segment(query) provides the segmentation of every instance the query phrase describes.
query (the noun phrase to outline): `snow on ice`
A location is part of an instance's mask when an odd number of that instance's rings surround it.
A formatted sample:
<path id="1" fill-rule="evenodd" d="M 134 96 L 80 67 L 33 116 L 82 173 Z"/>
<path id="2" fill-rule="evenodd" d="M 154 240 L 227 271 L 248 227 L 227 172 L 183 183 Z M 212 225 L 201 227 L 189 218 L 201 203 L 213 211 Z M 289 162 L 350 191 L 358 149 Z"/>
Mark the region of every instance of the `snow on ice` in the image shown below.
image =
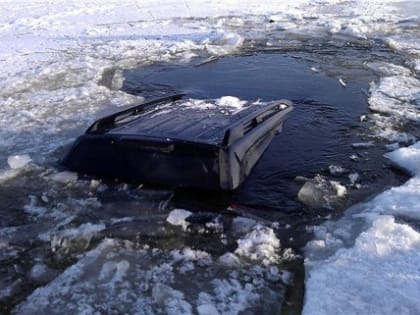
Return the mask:
<path id="1" fill-rule="evenodd" d="M 272 260 L 278 256 L 274 252 L 279 249 L 279 241 L 269 228 L 256 227 L 249 235 L 243 235 L 239 241 L 239 256 L 257 260 L 255 264 L 236 257 L 237 264 L 226 264 L 227 257 L 236 255 L 228 252 L 216 259 L 206 252 L 189 248 L 175 249 L 169 252 L 147 246 L 140 246 L 128 241 L 105 239 L 94 249 L 84 254 L 78 262 L 70 267 L 47 285 L 36 290 L 21 304 L 17 307 L 16 312 L 20 314 L 44 313 L 59 314 L 64 308 L 69 312 L 83 313 L 106 312 L 151 314 L 155 313 L 176 314 L 192 314 L 195 309 L 201 315 L 211 310 L 221 314 L 237 314 L 249 308 L 258 305 L 264 310 L 265 305 L 280 303 L 278 283 L 289 281 L 290 275 L 279 270 Z M 34 266 L 33 276 L 43 277 L 46 272 L 42 266 Z M 256 252 L 260 253 L 258 257 L 254 256 Z"/>
<path id="2" fill-rule="evenodd" d="M 420 240 L 419 224 L 420 220 L 420 152 L 419 144 L 406 148 L 401 148 L 387 155 L 396 165 L 411 172 L 415 176 L 402 186 L 392 188 L 379 195 L 369 202 L 349 210 L 346 216 L 335 223 L 329 222 L 322 227 L 316 228 L 315 239 L 308 243 L 306 250 L 308 274 L 304 314 L 339 314 L 358 313 L 368 314 L 372 313 L 387 314 L 397 313 L 402 314 L 414 314 L 420 311 L 419 297 L 420 293 L 420 280 L 417 263 L 419 258 Z M 364 232 L 361 227 L 367 228 Z"/>

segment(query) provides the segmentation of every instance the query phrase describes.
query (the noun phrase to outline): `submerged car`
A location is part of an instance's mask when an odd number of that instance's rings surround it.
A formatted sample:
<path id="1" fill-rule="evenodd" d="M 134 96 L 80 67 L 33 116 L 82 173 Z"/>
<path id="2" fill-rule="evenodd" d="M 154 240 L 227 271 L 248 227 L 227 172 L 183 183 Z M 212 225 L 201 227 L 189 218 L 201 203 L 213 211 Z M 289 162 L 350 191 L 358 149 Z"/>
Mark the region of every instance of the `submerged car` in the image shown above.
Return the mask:
<path id="1" fill-rule="evenodd" d="M 78 138 L 62 162 L 65 167 L 79 173 L 140 183 L 164 185 L 174 187 L 188 187 L 204 189 L 234 190 L 244 181 L 269 145 L 276 132 L 280 131 L 287 115 L 293 108 L 291 101 L 282 100 L 261 104 L 250 104 L 240 109 L 231 110 L 213 104 L 196 108 L 183 99 L 184 95 L 178 94 L 152 100 L 126 109 L 100 119 L 93 123 L 82 136 Z"/>

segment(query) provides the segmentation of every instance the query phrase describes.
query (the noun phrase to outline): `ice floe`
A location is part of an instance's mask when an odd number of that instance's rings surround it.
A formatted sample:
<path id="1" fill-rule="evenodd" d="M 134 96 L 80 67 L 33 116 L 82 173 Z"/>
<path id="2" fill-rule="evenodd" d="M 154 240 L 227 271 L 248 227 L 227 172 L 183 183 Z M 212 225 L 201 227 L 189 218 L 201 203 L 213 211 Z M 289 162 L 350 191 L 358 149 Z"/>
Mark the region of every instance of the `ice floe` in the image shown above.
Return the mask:
<path id="1" fill-rule="evenodd" d="M 306 248 L 307 286 L 304 314 L 353 313 L 369 313 L 376 312 L 386 314 L 397 312 L 404 314 L 417 313 L 420 309 L 420 305 L 417 298 L 420 288 L 420 280 L 415 262 L 419 259 L 420 234 L 418 230 L 420 207 L 419 170 L 417 166 L 420 164 L 418 143 L 410 147 L 399 149 L 387 155 L 395 163 L 409 171 L 415 176 L 402 186 L 389 189 L 376 197 L 371 201 L 349 210 L 345 216 L 336 222 L 329 222 L 319 227 L 314 227 L 314 240 L 308 243 Z"/>

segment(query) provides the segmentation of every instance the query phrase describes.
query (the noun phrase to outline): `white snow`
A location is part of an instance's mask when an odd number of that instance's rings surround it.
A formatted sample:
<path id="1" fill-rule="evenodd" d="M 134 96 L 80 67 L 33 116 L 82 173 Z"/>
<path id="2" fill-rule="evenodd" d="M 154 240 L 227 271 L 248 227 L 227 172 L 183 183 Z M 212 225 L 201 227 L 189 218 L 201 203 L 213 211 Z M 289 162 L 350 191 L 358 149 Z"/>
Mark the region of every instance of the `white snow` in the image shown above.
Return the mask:
<path id="1" fill-rule="evenodd" d="M 238 243 L 238 247 L 235 251 L 235 254 L 244 257 L 254 260 L 260 261 L 266 265 L 279 261 L 279 257 L 278 252 L 280 248 L 280 242 L 271 228 L 265 227 L 258 224 L 253 230 L 237 241 Z"/>
<path id="2" fill-rule="evenodd" d="M 244 101 L 241 101 L 239 98 L 231 96 L 224 96 L 217 100 L 216 103 L 218 106 L 227 107 L 233 108 L 235 112 L 238 112 L 243 109 L 243 106 L 248 102 Z"/>
<path id="3" fill-rule="evenodd" d="M 245 108 L 248 102 L 232 96 L 224 96 L 213 100 L 215 101 L 210 100 L 190 99 L 178 102 L 177 110 L 186 108 L 187 109 L 191 109 L 207 111 L 216 109 L 221 112 L 227 114 L 234 114 L 239 112 Z M 155 114 L 155 116 L 170 113 L 171 111 L 170 107 L 166 105 L 161 105 L 160 109 L 167 107 L 169 109 L 165 109 Z M 254 105 L 260 105 L 261 103 L 255 101 Z"/>
<path id="4" fill-rule="evenodd" d="M 420 314 L 419 243 L 420 197 L 419 150 L 418 134 L 409 128 L 400 129 L 402 122 L 409 121 L 417 127 L 420 120 L 420 87 L 419 1 L 385 0 L 250 1 L 170 0 L 121 1 L 29 0 L 18 1 L 2 0 L 0 6 L 0 162 L 12 169 L 0 169 L 0 185 L 21 175 L 27 162 L 48 159 L 60 147 L 68 144 L 97 117 L 118 107 L 143 100 L 141 96 L 129 95 L 118 90 L 123 83 L 122 72 L 142 65 L 176 59 L 185 62 L 192 60 L 201 51 L 214 57 L 235 52 L 250 40 L 265 38 L 267 34 L 279 33 L 279 40 L 291 38 L 301 41 L 313 38 L 329 38 L 355 39 L 386 43 L 404 62 L 404 66 L 386 61 L 366 64 L 379 77 L 370 86 L 369 108 L 375 112 L 369 116 L 374 135 L 396 144 L 391 149 L 410 144 L 386 155 L 394 163 L 409 172 L 414 177 L 402 186 L 389 189 L 369 202 L 349 210 L 342 219 L 317 228 L 314 240 L 308 244 L 305 263 L 307 271 L 304 314 Z M 174 284 L 174 264 L 179 264 L 185 274 L 194 272 L 194 264 L 203 260 L 198 252 L 179 251 L 184 258 L 179 260 L 159 259 L 156 266 L 141 264 L 148 254 L 145 250 L 134 250 L 132 245 L 110 240 L 105 240 L 46 286 L 37 289 L 17 309 L 16 313 L 22 314 L 67 312 L 86 314 L 95 313 L 97 305 L 106 302 L 99 311 L 105 313 L 126 313 L 135 310 L 145 313 L 154 313 L 157 300 L 160 313 L 238 314 L 261 298 L 260 277 L 249 283 L 239 282 L 235 275 L 211 281 L 206 292 L 200 287 L 197 300 L 193 304 Z M 247 259 L 270 264 L 278 260 L 280 245 L 271 228 L 259 226 L 249 219 L 235 219 L 233 225 L 238 237 L 238 250 L 207 261 L 218 261 L 224 266 L 235 266 Z M 90 235 L 100 232 L 104 227 L 100 224 L 65 230 L 70 238 L 79 233 Z M 243 106 L 242 101 L 231 95 L 216 101 L 236 111 Z M 54 173 L 49 179 L 62 183 L 75 183 L 78 176 L 70 173 Z M 168 218 L 168 222 L 186 227 L 186 212 L 174 212 Z M 50 212 L 46 207 L 31 204 L 24 208 L 40 217 Z M 126 288 L 133 284 L 135 292 L 152 291 L 152 295 L 134 294 Z M 34 265 L 33 275 L 42 274 L 41 265 Z M 269 279 L 277 279 L 276 269 L 270 269 Z M 85 204 L 71 203 L 77 209 L 83 209 Z M 213 104 L 192 102 L 205 108 Z M 343 194 L 344 190 L 337 185 L 336 194 Z M 312 71 L 322 71 L 315 64 Z M 331 174 L 342 172 L 333 168 Z M 131 277 L 139 281 L 126 282 Z M 341 85 L 350 84 L 341 79 Z"/>
<path id="5" fill-rule="evenodd" d="M 279 303 L 279 283 L 289 280 L 290 274 L 282 271 L 275 265 L 270 264 L 265 267 L 258 264 L 247 264 L 233 265 L 219 264 L 219 259 L 213 260 L 208 253 L 187 248 L 180 250 L 174 250 L 168 253 L 156 248 L 142 247 L 128 241 L 105 239 L 94 249 L 82 255 L 78 261 L 45 286 L 37 289 L 22 303 L 14 311 L 19 314 L 44 313 L 59 314 L 64 309 L 77 313 L 89 311 L 89 313 L 97 312 L 136 313 L 192 314 L 194 310 L 203 313 L 216 310 L 221 314 L 237 314 L 257 304 Z M 182 268 L 187 263 L 201 268 Z"/>
<path id="6" fill-rule="evenodd" d="M 95 224 L 89 223 L 85 223 L 76 228 L 72 228 L 60 231 L 59 233 L 60 237 L 83 237 L 83 236 L 95 234 L 105 229 L 105 225 L 103 223 Z"/>

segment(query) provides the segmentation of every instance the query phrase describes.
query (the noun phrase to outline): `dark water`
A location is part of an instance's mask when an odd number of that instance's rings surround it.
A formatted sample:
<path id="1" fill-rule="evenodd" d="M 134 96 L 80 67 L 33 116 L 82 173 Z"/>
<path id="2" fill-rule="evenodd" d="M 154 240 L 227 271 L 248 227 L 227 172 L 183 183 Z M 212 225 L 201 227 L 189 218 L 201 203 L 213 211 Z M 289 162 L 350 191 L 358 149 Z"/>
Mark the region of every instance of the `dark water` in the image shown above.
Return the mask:
<path id="1" fill-rule="evenodd" d="M 281 133 L 276 136 L 248 178 L 238 190 L 233 193 L 208 192 L 184 190 L 176 191 L 174 202 L 178 207 L 201 210 L 224 209 L 231 204 L 239 214 L 258 218 L 268 223 L 274 221 L 291 228 L 277 231 L 283 247 L 291 247 L 299 253 L 311 236 L 307 231 L 307 226 L 321 223 L 328 218 L 339 216 L 346 208 L 404 180 L 405 176 L 389 169 L 383 156 L 385 152 L 383 144 L 376 142 L 373 147 L 355 149 L 351 144 L 369 141 L 369 124 L 361 121 L 361 117 L 369 113 L 366 92 L 376 76 L 362 64 L 367 51 L 340 51 L 340 56 L 329 51 L 325 54 L 301 53 L 259 53 L 225 57 L 208 63 L 199 61 L 188 65 L 157 65 L 126 72 L 124 90 L 134 94 L 155 96 L 167 93 L 183 92 L 192 98 L 216 98 L 228 95 L 251 101 L 259 100 L 268 101 L 285 98 L 293 101 L 295 108 L 287 120 Z M 347 187 L 348 195 L 332 207 L 308 208 L 298 200 L 298 193 L 303 184 L 295 178 L 299 176 L 311 178 L 318 175 L 328 180 L 338 181 Z M 304 283 L 304 272 L 303 261 L 299 259 L 283 266 L 294 273 L 295 280 L 284 296 L 292 303 L 283 305 L 282 314 L 300 314 L 303 301 Z M 329 165 L 339 165 L 350 171 L 334 177 L 328 170 Z M 361 186 L 357 189 L 350 185 L 348 173 L 359 173 Z M 378 54 L 377 59 L 383 58 L 382 54 Z"/>
<path id="2" fill-rule="evenodd" d="M 383 175 L 383 183 L 393 180 L 394 174 L 386 174 L 383 170 L 383 149 L 379 147 L 367 150 L 355 150 L 350 144 L 367 141 L 368 127 L 360 122 L 360 117 L 368 112 L 367 96 L 365 92 L 375 76 L 358 61 L 351 66 L 343 65 L 341 72 L 334 74 L 319 71 L 316 63 L 296 55 L 259 53 L 249 55 L 231 56 L 207 63 L 197 62 L 191 65 L 158 65 L 126 72 L 125 91 L 147 95 L 159 95 L 159 93 L 182 92 L 193 98 L 216 98 L 228 95 L 251 101 L 259 100 L 268 101 L 284 98 L 292 100 L 295 105 L 295 109 L 286 122 L 283 130 L 274 140 L 244 184 L 232 195 L 213 194 L 207 198 L 209 193 L 189 192 L 178 192 L 179 201 L 191 206 L 191 202 L 197 199 L 213 206 L 216 200 L 222 203 L 234 203 L 258 208 L 259 215 L 266 208 L 290 212 L 301 210 L 303 206 L 296 200 L 297 193 L 302 184 L 293 180 L 298 176 L 310 177 L 327 171 L 329 165 L 339 165 L 352 171 Z M 364 155 L 362 163 L 349 159 L 352 154 Z M 280 213 L 268 211 L 270 217 Z M 339 81 L 340 77 L 345 81 L 345 88 Z M 348 202 L 343 202 L 342 207 L 348 206 Z M 367 189 L 364 195 L 368 194 L 371 189 Z M 348 181 L 347 174 L 343 180 Z M 360 192 L 353 194 L 359 196 Z"/>

